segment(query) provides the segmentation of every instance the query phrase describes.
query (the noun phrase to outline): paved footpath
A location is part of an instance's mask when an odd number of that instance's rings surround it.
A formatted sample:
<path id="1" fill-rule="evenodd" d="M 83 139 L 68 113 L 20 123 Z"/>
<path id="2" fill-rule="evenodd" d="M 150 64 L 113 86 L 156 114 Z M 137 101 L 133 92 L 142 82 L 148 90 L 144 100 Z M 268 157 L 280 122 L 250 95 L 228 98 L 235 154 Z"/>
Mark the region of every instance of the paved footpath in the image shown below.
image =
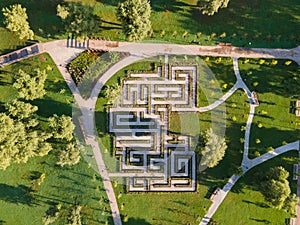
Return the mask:
<path id="1" fill-rule="evenodd" d="M 284 145 L 253 159 L 249 159 L 248 154 L 249 149 L 250 133 L 251 126 L 253 119 L 256 105 L 254 103 L 255 101 L 249 89 L 242 79 L 239 72 L 238 63 L 238 58 L 233 58 L 233 62 L 234 70 L 237 80 L 237 85 L 238 83 L 240 88 L 243 88 L 249 99 L 250 106 L 250 110 L 248 118 L 246 125 L 245 138 L 244 147 L 243 158 L 241 166 L 244 174 L 252 168 L 274 157 L 292 150 L 296 150 L 300 151 L 300 141 L 295 141 L 295 142 Z M 240 176 L 234 174 L 229 180 L 225 186 L 214 196 L 213 202 L 208 211 L 201 221 L 199 225 L 207 225 L 212 217 L 227 195 L 233 186 L 238 180 Z M 300 206 L 297 206 L 297 215 L 300 216 Z"/>
<path id="2" fill-rule="evenodd" d="M 90 97 L 86 100 L 81 96 L 80 92 L 65 67 L 65 65 L 73 59 L 80 53 L 86 49 L 80 48 L 68 48 L 66 45 L 66 40 L 60 40 L 37 44 L 41 52 L 48 52 L 51 56 L 58 67 L 74 96 L 76 102 L 80 108 L 82 113 L 81 122 L 82 120 L 82 129 L 86 136 L 86 143 L 92 146 L 95 158 L 109 201 L 115 225 L 120 225 L 122 224 L 113 188 L 111 184 L 109 175 L 103 160 L 96 137 L 94 119 L 95 107 L 98 96 L 106 81 L 118 71 L 126 66 L 143 58 L 158 55 L 172 54 L 195 55 L 200 55 L 234 57 L 234 70 L 237 77 L 237 83 L 232 89 L 221 98 L 207 108 L 201 110 L 209 110 L 224 102 L 238 88 L 243 88 L 247 94 L 251 105 L 251 100 L 250 91 L 242 80 L 239 73 L 237 60 L 239 57 L 252 58 L 277 58 L 295 60 L 300 66 L 300 46 L 293 49 L 260 49 L 254 48 L 250 49 L 235 47 L 207 46 L 189 45 L 161 44 L 140 43 L 118 42 L 118 48 L 107 47 L 103 41 L 98 41 L 90 40 L 90 47 L 96 49 L 129 52 L 131 56 L 121 60 L 104 73 L 99 79 L 91 92 Z M 234 174 L 216 197 L 206 216 L 200 224 L 203 225 L 207 224 L 209 219 L 211 218 L 230 190 L 240 177 Z M 246 167 L 251 168 L 277 155 L 287 151 L 296 146 L 298 142 L 287 146 L 275 149 L 272 153 L 267 153 L 253 160 L 251 165 L 249 160 L 242 161 Z M 250 135 L 250 130 L 252 118 L 248 119 L 248 135 Z M 250 117 L 254 112 L 254 107 L 250 108 Z M 248 144 L 250 139 L 246 137 Z M 246 159 L 246 154 L 243 155 Z M 244 172 L 248 171 L 247 168 Z"/>

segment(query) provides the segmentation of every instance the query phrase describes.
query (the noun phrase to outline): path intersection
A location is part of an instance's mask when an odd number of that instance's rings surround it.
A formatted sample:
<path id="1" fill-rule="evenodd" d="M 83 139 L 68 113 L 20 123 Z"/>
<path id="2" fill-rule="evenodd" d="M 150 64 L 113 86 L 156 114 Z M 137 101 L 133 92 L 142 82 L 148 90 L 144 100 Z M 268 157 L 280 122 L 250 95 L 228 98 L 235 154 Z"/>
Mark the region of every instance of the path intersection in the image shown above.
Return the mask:
<path id="1" fill-rule="evenodd" d="M 116 48 L 107 46 L 103 41 L 89 41 L 89 47 L 94 49 L 124 52 L 128 52 L 129 56 L 116 63 L 100 76 L 87 98 L 83 97 L 72 79 L 65 66 L 86 48 L 68 48 L 65 40 L 37 44 L 40 53 L 45 52 L 50 54 L 73 94 L 76 103 L 82 114 L 80 118 L 82 131 L 85 135 L 85 142 L 92 147 L 95 160 L 108 197 L 115 225 L 122 225 L 121 219 L 116 199 L 110 178 L 114 176 L 129 177 L 129 191 L 186 191 L 195 190 L 195 180 L 196 167 L 195 153 L 189 150 L 189 139 L 181 134 L 175 141 L 166 133 L 169 121 L 168 110 L 181 111 L 207 112 L 224 103 L 237 89 L 243 89 L 248 96 L 250 108 L 246 126 L 243 158 L 241 166 L 244 175 L 252 168 L 272 158 L 291 150 L 300 150 L 298 141 L 284 145 L 253 159 L 248 159 L 250 130 L 256 107 L 254 96 L 242 79 L 238 67 L 238 58 L 242 57 L 251 58 L 277 58 L 295 60 L 300 66 L 300 46 L 293 49 L 251 49 L 232 47 L 185 45 L 138 43 L 122 42 L 115 44 Z M 115 139 L 116 154 L 123 158 L 121 165 L 122 172 L 117 174 L 109 174 L 101 153 L 97 139 L 95 123 L 95 107 L 98 96 L 105 83 L 119 70 L 137 61 L 156 55 L 165 55 L 165 71 L 158 67 L 157 73 L 145 74 L 131 74 L 135 79 L 128 79 L 123 82 L 121 100 L 117 106 L 109 109 L 109 131 L 119 133 Z M 233 68 L 236 78 L 236 84 L 220 98 L 208 106 L 196 108 L 195 104 L 196 86 L 196 67 L 190 66 L 174 66 L 169 64 L 167 56 L 172 54 L 187 55 L 200 55 L 233 57 Z M 241 176 L 233 174 L 226 185 L 217 193 L 210 208 L 199 225 L 206 225 L 233 186 Z M 10 55 L 0 56 L 0 64 L 5 65 L 22 59 L 7 61 Z M 168 155 L 168 149 L 175 147 L 181 151 L 172 151 L 171 155 Z M 142 128 L 147 126 L 148 135 L 136 135 L 147 131 Z M 135 165 L 127 165 L 126 155 L 129 155 L 129 161 Z M 135 158 L 136 153 L 144 156 L 141 158 Z M 136 151 L 126 151 L 130 148 Z M 147 166 L 147 159 L 151 161 Z M 147 149 L 150 151 L 144 151 L 140 149 Z M 129 129 L 129 125 L 135 127 Z M 159 107 L 167 105 L 170 107 Z"/>

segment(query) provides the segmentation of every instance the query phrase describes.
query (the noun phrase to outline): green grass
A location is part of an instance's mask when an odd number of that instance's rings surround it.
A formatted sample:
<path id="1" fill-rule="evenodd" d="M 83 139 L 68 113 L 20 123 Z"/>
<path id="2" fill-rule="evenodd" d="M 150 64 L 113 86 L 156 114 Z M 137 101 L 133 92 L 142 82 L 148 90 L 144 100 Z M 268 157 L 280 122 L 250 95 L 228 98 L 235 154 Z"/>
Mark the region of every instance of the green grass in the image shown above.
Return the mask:
<path id="1" fill-rule="evenodd" d="M 124 181 L 119 180 L 119 185 L 115 190 L 116 196 L 121 195 L 118 201 L 120 207 L 124 202 L 125 206 L 121 212 L 122 216 L 127 215 L 131 220 L 127 224 L 183 224 L 187 223 L 198 224 L 199 218 L 203 216 L 210 203 L 207 199 L 216 188 L 224 185 L 232 174 L 237 172 L 242 160 L 244 131 L 249 112 L 249 101 L 243 90 L 237 90 L 225 103 L 211 111 L 203 113 L 171 113 L 169 131 L 174 133 L 183 132 L 188 134 L 195 135 L 195 133 L 190 133 L 193 129 L 184 129 L 195 126 L 195 119 L 199 121 L 200 132 L 211 127 L 212 115 L 217 125 L 222 122 L 220 114 L 222 107 L 226 106 L 226 140 L 228 147 L 224 159 L 214 168 L 205 170 L 197 176 L 198 193 L 179 193 L 175 195 L 167 193 L 128 193 L 123 185 Z M 276 66 L 266 65 L 272 62 L 267 60 L 264 65 L 259 65 L 257 60 L 251 60 L 246 64 L 240 64 L 242 77 L 246 77 L 246 82 L 252 91 L 252 82 L 258 80 L 260 85 L 256 86 L 261 104 L 257 109 L 268 111 L 267 115 L 256 114 L 251 137 L 252 142 L 257 135 L 256 130 L 263 131 L 258 135 L 264 144 L 268 141 L 275 147 L 281 143 L 283 139 L 295 141 L 297 132 L 295 116 L 288 112 L 290 101 L 297 89 L 293 89 L 298 84 L 293 82 L 297 76 L 298 66 L 294 63 L 288 67 L 283 65 L 285 61 L 280 60 Z M 229 194 L 225 209 L 221 207 L 215 218 L 222 224 L 238 224 L 256 224 L 271 221 L 271 224 L 277 224 L 273 221 L 282 221 L 290 216 L 282 211 L 267 207 L 261 194 L 251 186 L 252 171 L 236 185 L 238 186 Z M 99 141 L 102 145 L 102 149 L 106 162 L 114 172 L 118 168 L 118 163 L 112 156 L 113 140 L 107 132 L 107 116 L 105 108 L 106 101 L 101 93 L 97 103 L 97 128 L 100 135 Z M 207 63 L 209 67 L 215 75 L 219 86 L 228 85 L 226 89 L 221 89 L 224 93 L 232 87 L 236 79 L 233 73 L 232 61 L 222 57 L 220 62 L 215 58 L 211 57 Z M 121 77 L 126 77 L 128 71 L 153 70 L 150 63 L 139 62 L 125 68 L 110 79 L 108 85 L 119 82 Z M 256 168 L 253 171 L 270 166 L 269 162 L 274 162 L 286 166 L 288 170 L 292 169 L 291 165 L 295 160 L 295 154 L 288 153 Z M 257 121 L 270 125 L 265 128 L 256 128 Z M 207 105 L 206 97 L 201 93 L 197 96 L 204 101 L 201 106 Z M 169 205 L 173 198 L 180 199 L 182 203 Z M 288 91 L 283 87 L 278 86 L 283 82 L 287 82 Z M 250 156 L 253 156 L 253 143 L 250 144 Z M 188 214 L 184 214 L 186 205 L 191 209 Z M 254 148 L 262 153 L 266 152 L 266 149 Z M 292 189 L 295 193 L 295 184 L 291 182 Z M 245 75 L 249 70 L 253 71 L 251 75 Z M 231 215 L 227 223 L 225 215 Z M 252 210 L 250 214 L 245 216 L 248 210 Z M 285 159 L 290 155 L 292 159 Z M 173 218 L 168 221 L 164 218 Z M 248 177 L 247 183 L 243 181 Z M 172 209 L 173 215 L 168 211 Z M 197 200 L 191 202 L 191 198 Z M 198 211 L 192 211 L 198 207 Z M 231 212 L 241 212 L 236 214 Z M 289 124 L 285 125 L 288 120 Z"/>
<path id="2" fill-rule="evenodd" d="M 257 172 L 266 171 L 275 166 L 282 166 L 291 173 L 290 174 L 289 180 L 292 192 L 296 194 L 297 182 L 292 180 L 293 163 L 297 163 L 298 151 L 292 151 L 279 156 L 264 163 L 256 167 L 250 171 L 236 183 L 231 192 L 227 196 L 213 217 L 219 224 L 226 225 L 230 225 L 234 224 L 239 225 L 254 225 L 265 224 L 280 225 L 285 224 L 286 219 L 288 219 L 292 216 L 290 214 L 278 209 L 272 208 L 267 204 L 259 190 L 259 184 L 255 182 L 254 176 Z"/>
<path id="3" fill-rule="evenodd" d="M 239 62 L 242 77 L 246 79 L 246 83 L 250 90 L 255 90 L 257 92 L 260 104 L 257 108 L 256 106 L 255 116 L 252 124 L 250 138 L 250 157 L 254 157 L 254 152 L 256 151 L 262 154 L 266 152 L 271 145 L 274 148 L 278 147 L 286 143 L 293 142 L 299 139 L 299 132 L 300 118 L 295 117 L 295 110 L 294 106 L 295 100 L 300 98 L 299 89 L 300 82 L 299 67 L 295 62 L 288 66 L 285 65 L 286 60 L 278 60 L 278 65 L 272 65 L 272 60 L 266 60 L 263 65 L 259 64 L 259 60 L 253 59 L 248 63 L 242 64 L 245 59 L 241 59 Z M 261 143 L 256 144 L 256 139 L 260 139 Z M 256 87 L 253 86 L 254 82 L 259 82 Z M 258 124 L 262 124 L 262 128 L 258 128 Z"/>
<path id="4" fill-rule="evenodd" d="M 104 224 L 107 219 L 111 225 L 112 221 L 109 206 L 101 178 L 97 175 L 94 181 L 93 176 L 98 173 L 91 169 L 89 164 L 82 159 L 79 164 L 71 167 L 66 167 L 62 168 L 56 165 L 56 154 L 66 143 L 54 143 L 54 149 L 48 156 L 31 158 L 26 164 L 13 164 L 4 171 L 0 171 L 0 223 L 8 225 L 22 224 L 27 225 L 41 225 L 43 216 L 50 206 L 56 203 L 61 203 L 62 207 L 59 219 L 54 224 L 67 224 L 68 213 L 74 204 L 79 204 L 83 206 L 82 215 L 84 224 Z M 0 101 L 2 105 L 12 100 L 17 94 L 16 90 L 12 88 L 13 76 L 20 68 L 30 73 L 36 68 L 47 69 L 48 77 L 46 81 L 46 86 L 47 93 L 44 99 L 34 101 L 34 104 L 39 105 L 38 118 L 43 127 L 47 128 L 46 119 L 55 113 L 59 115 L 64 114 L 72 116 L 72 104 L 73 98 L 66 84 L 54 63 L 48 54 L 42 54 L 5 67 L 0 70 Z M 39 186 L 33 184 L 33 177 L 41 173 L 46 173 L 46 180 Z M 65 94 L 60 93 L 61 89 L 65 89 Z M 98 202 L 101 198 L 105 199 L 102 203 Z M 4 110 L 3 106 L 0 110 Z"/>
<path id="5" fill-rule="evenodd" d="M 148 37 L 147 40 L 157 40 L 175 43 L 187 44 L 193 42 L 199 42 L 203 45 L 213 45 L 218 41 L 223 41 L 232 42 L 235 46 L 258 47 L 277 47 L 290 48 L 299 45 L 299 28 L 300 17 L 298 13 L 300 9 L 297 0 L 287 0 L 283 1 L 271 0 L 263 1 L 255 0 L 250 3 L 246 0 L 231 0 L 227 9 L 221 9 L 218 13 L 211 17 L 202 15 L 197 6 L 197 0 L 151 0 L 152 11 L 151 20 L 154 34 L 153 38 Z M 24 1 L 8 0 L 0 2 L 0 8 L 16 3 L 21 3 L 27 10 L 30 24 L 36 35 L 36 40 L 46 41 L 48 40 L 66 38 L 60 21 L 56 14 L 56 5 L 65 1 L 56 0 L 54 1 L 40 0 Z M 64 0 L 68 2 L 72 1 L 92 5 L 95 13 L 102 19 L 102 31 L 94 35 L 100 37 L 108 37 L 113 40 L 125 40 L 120 24 L 115 15 L 116 7 L 118 0 Z M 0 44 L 0 54 L 6 52 L 14 50 L 20 45 L 17 40 L 8 45 Z M 10 35 L 6 36 L 2 35 L 4 42 L 10 42 Z M 225 32 L 225 37 L 219 37 Z M 162 30 L 166 34 L 162 37 Z M 178 35 L 173 35 L 175 31 Z M 0 17 L 0 23 L 3 18 Z"/>
<path id="6" fill-rule="evenodd" d="M 20 41 L 16 35 L 10 32 L 4 28 L 0 27 L 0 41 L 1 39 L 0 46 L 0 55 L 4 54 L 11 51 L 15 49 L 17 49 L 27 44 L 26 43 L 25 41 Z"/>
<path id="7" fill-rule="evenodd" d="M 238 46 L 250 46 L 248 43 L 251 42 L 251 46 L 259 47 L 291 47 L 299 44 L 298 33 L 293 27 L 297 27 L 300 19 L 298 14 L 299 6 L 297 0 L 288 0 L 283 2 L 279 2 L 275 0 L 270 0 L 262 2 L 258 0 L 252 1 L 251 4 L 245 0 L 240 1 L 234 0 L 230 1 L 228 9 L 221 9 L 218 13 L 211 17 L 202 15 L 197 7 L 197 0 L 155 0 L 151 2 L 152 10 L 152 14 L 151 19 L 154 32 L 154 39 L 168 41 L 178 43 L 189 43 L 193 40 L 200 42 L 204 45 L 211 45 L 218 41 L 228 41 Z M 107 0 L 96 3 L 95 0 L 85 1 L 95 6 L 95 11 L 101 18 L 110 23 L 104 23 L 103 26 L 107 28 L 100 32 L 105 36 L 112 36 L 119 39 L 123 38 L 116 17 L 111 15 L 115 10 L 117 0 Z M 220 35 L 225 32 L 227 37 L 220 38 Z M 165 31 L 166 35 L 162 37 L 162 31 Z M 188 33 L 186 37 L 182 37 L 185 32 Z M 177 36 L 172 36 L 176 30 Z M 201 31 L 202 35 L 195 36 Z"/>
<path id="8" fill-rule="evenodd" d="M 118 198 L 119 208 L 124 202 L 125 206 L 121 212 L 122 216 L 126 215 L 130 218 L 128 223 L 123 224 L 165 224 L 169 225 L 174 224 L 199 224 L 201 217 L 203 217 L 210 204 L 209 197 L 216 187 L 221 187 L 226 183 L 228 178 L 236 171 L 241 162 L 243 145 L 238 139 L 244 135 L 240 127 L 245 125 L 248 111 L 248 101 L 246 95 L 242 90 L 238 90 L 235 94 L 228 99 L 227 102 L 214 110 L 203 113 L 172 113 L 170 119 L 170 127 L 169 131 L 175 133 L 181 132 L 191 135 L 198 135 L 200 131 L 208 129 L 211 125 L 212 115 L 215 120 L 217 126 L 222 122 L 220 114 L 220 110 L 225 106 L 230 116 L 226 122 L 226 136 L 228 147 L 225 157 L 217 167 L 205 171 L 197 175 L 198 190 L 194 193 L 128 193 L 125 186 L 123 186 L 124 181 L 120 179 L 118 187 L 114 189 L 117 197 L 121 192 L 122 196 L 119 200 Z M 118 160 L 113 157 L 113 139 L 107 132 L 107 125 L 106 100 L 101 91 L 96 106 L 96 126 L 100 137 L 99 142 L 102 148 L 103 157 L 111 172 L 118 171 Z M 221 86 L 227 82 L 228 87 L 222 90 L 224 93 L 232 87 L 235 81 L 231 59 L 226 58 L 222 58 L 220 62 L 216 62 L 216 58 L 212 57 L 208 63 L 209 68 L 214 72 L 216 79 L 217 85 Z M 126 77 L 129 71 L 154 71 L 153 63 L 149 60 L 133 64 L 123 69 L 114 75 L 105 85 L 111 85 Z M 237 117 L 236 121 L 232 121 L 231 116 Z M 204 74 L 199 73 L 201 77 Z"/>

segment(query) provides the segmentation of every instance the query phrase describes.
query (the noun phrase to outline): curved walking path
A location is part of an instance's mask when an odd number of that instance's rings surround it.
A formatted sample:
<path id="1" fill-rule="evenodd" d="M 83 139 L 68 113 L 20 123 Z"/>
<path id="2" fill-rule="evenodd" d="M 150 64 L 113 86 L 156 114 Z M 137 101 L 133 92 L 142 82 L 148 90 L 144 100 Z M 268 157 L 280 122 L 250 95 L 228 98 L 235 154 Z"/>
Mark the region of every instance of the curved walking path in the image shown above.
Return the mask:
<path id="1" fill-rule="evenodd" d="M 183 54 L 233 57 L 233 64 L 237 82 L 227 93 L 214 103 L 205 107 L 199 108 L 199 111 L 208 111 L 220 105 L 239 88 L 244 89 L 250 101 L 250 111 L 246 126 L 244 150 L 243 161 L 242 166 L 244 174 L 251 168 L 267 160 L 290 150 L 299 149 L 299 141 L 285 145 L 252 160 L 248 159 L 249 138 L 251 125 L 255 110 L 255 106 L 250 91 L 241 78 L 238 67 L 238 57 L 253 58 L 277 58 L 295 60 L 300 66 L 300 46 L 293 49 L 262 49 L 252 48 L 252 49 L 233 47 L 209 46 L 186 45 L 164 44 L 136 43 L 120 42 L 117 51 L 129 52 L 132 55 L 115 64 L 100 77 L 92 91 L 90 97 L 86 100 L 81 96 L 80 92 L 65 67 L 65 65 L 69 62 L 85 49 L 73 48 L 66 47 L 66 40 L 60 40 L 37 44 L 41 52 L 48 52 L 53 59 L 73 94 L 76 102 L 80 108 L 82 113 L 81 121 L 83 133 L 87 134 L 86 139 L 86 143 L 91 145 L 93 150 L 99 171 L 102 178 L 109 201 L 115 225 L 120 225 L 122 224 L 117 203 L 112 185 L 111 186 L 110 178 L 103 160 L 96 137 L 94 119 L 95 107 L 98 96 L 106 81 L 121 69 L 129 65 L 146 57 L 162 54 Z M 206 215 L 200 223 L 202 225 L 206 225 L 233 186 L 240 177 L 234 174 L 228 182 L 216 196 Z M 116 49 L 103 46 L 103 41 L 96 41 L 90 40 L 90 47 L 97 49 L 104 49 L 113 51 Z M 11 64 L 7 62 L 1 65 Z"/>
<path id="2" fill-rule="evenodd" d="M 76 102 L 82 113 L 81 120 L 82 124 L 81 128 L 86 135 L 85 139 L 86 143 L 92 147 L 93 152 L 99 172 L 103 182 L 104 186 L 109 202 L 114 222 L 115 225 L 120 225 L 122 224 L 117 202 L 111 182 L 97 141 L 96 136 L 96 131 L 94 125 L 94 110 L 90 110 L 90 105 L 94 104 L 87 100 L 83 99 L 76 85 L 65 67 L 68 63 L 85 49 L 79 49 L 67 48 L 63 46 L 61 42 L 57 43 L 46 43 L 43 47 L 43 52 L 48 52 L 55 62 L 69 87 L 74 97 Z"/>
<path id="3" fill-rule="evenodd" d="M 300 151 L 300 140 L 279 147 L 272 151 L 266 153 L 260 156 L 250 160 L 248 156 L 249 150 L 250 135 L 251 125 L 254 117 L 256 105 L 250 90 L 241 78 L 238 66 L 238 58 L 233 58 L 233 62 L 234 70 L 237 80 L 238 86 L 244 90 L 248 97 L 250 105 L 250 110 L 248 118 L 246 124 L 245 138 L 244 147 L 243 158 L 241 166 L 243 173 L 244 174 L 251 169 L 256 166 L 262 163 L 279 155 L 287 152 L 292 150 L 296 150 Z M 233 174 L 227 183 L 214 197 L 213 202 L 208 211 L 201 221 L 199 225 L 207 225 L 212 217 L 227 195 L 231 189 L 238 180 L 240 176 Z"/>

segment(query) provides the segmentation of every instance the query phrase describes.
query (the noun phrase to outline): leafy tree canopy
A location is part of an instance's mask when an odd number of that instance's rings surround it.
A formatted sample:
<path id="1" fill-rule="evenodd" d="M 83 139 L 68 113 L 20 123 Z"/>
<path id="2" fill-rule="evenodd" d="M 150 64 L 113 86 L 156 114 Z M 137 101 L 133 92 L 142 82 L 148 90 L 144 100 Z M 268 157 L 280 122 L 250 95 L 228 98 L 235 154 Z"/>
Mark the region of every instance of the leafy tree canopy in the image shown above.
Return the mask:
<path id="1" fill-rule="evenodd" d="M 58 156 L 58 160 L 57 164 L 61 166 L 68 165 L 74 165 L 78 163 L 79 163 L 81 156 L 80 157 L 80 152 L 78 148 L 75 147 L 73 143 L 69 143 L 65 149 L 60 151 L 60 152 Z"/>
<path id="2" fill-rule="evenodd" d="M 104 91 L 104 95 L 107 100 L 107 104 L 112 105 L 116 104 L 117 101 L 120 96 L 121 91 L 121 87 L 120 85 L 116 83 L 117 84 L 109 85 L 108 85 Z"/>
<path id="3" fill-rule="evenodd" d="M 201 150 L 202 159 L 201 157 L 201 166 L 206 166 L 210 168 L 215 167 L 219 162 L 224 157 L 227 146 L 225 140 L 225 138 L 219 136 L 213 132 L 212 127 L 205 132 L 204 143 L 205 141 L 205 148 L 204 146 Z"/>
<path id="4" fill-rule="evenodd" d="M 0 113 L 0 169 L 6 169 L 13 161 L 18 163 L 23 162 L 27 162 L 29 158 L 36 156 L 42 156 L 47 155 L 52 148 L 50 144 L 45 141 L 52 136 L 44 132 L 37 130 L 33 130 L 21 121 L 12 119 L 12 118 L 4 113 Z"/>
<path id="5" fill-rule="evenodd" d="M 58 115 L 54 114 L 54 116 L 49 118 L 49 127 L 53 129 L 52 134 L 53 132 L 53 137 L 59 139 L 64 139 L 68 141 L 71 141 L 73 137 L 73 134 L 75 126 L 72 121 L 72 118 L 68 116 L 64 115 L 63 115 L 59 117 Z"/>
<path id="6" fill-rule="evenodd" d="M 57 8 L 57 16 L 59 16 L 62 20 L 65 25 L 65 28 L 68 33 L 73 34 L 76 38 L 77 40 L 81 41 L 85 40 L 88 36 L 99 31 L 100 29 L 101 21 L 99 17 L 93 14 L 93 7 L 92 7 L 88 5 L 82 5 L 78 3 L 70 3 L 66 5 L 58 5 Z"/>
<path id="7" fill-rule="evenodd" d="M 7 104 L 6 107 L 6 108 L 11 116 L 16 119 L 21 120 L 32 117 L 33 113 L 35 113 L 38 109 L 38 107 L 30 104 L 31 103 L 26 103 L 22 101 L 17 100 L 13 100 L 12 102 Z"/>
<path id="8" fill-rule="evenodd" d="M 124 2 L 119 4 L 117 10 L 117 16 L 120 21 L 121 21 L 122 25 L 123 31 L 127 38 L 132 41 L 138 41 L 144 39 L 147 35 L 151 28 L 151 23 L 150 18 L 151 12 L 151 8 L 150 4 L 148 0 L 125 0 Z"/>
<path id="9" fill-rule="evenodd" d="M 261 191 L 267 201 L 273 206 L 280 209 L 281 208 L 285 209 L 287 211 L 294 213 L 295 211 L 295 207 L 299 201 L 299 197 L 298 199 L 295 194 L 291 195 L 291 192 L 288 180 L 287 181 L 289 174 L 283 167 L 279 166 L 280 167 L 275 167 L 270 169 L 266 174 L 262 176 L 261 189 Z"/>
<path id="10" fill-rule="evenodd" d="M 199 0 L 198 3 L 198 5 L 203 15 L 204 14 L 211 16 L 218 12 L 219 9 L 222 8 L 226 8 L 228 5 L 230 0 Z"/>
<path id="11" fill-rule="evenodd" d="M 3 14 L 5 18 L 4 23 L 6 26 L 6 28 L 13 32 L 14 32 L 18 35 L 19 39 L 33 39 L 34 37 L 34 33 L 30 28 L 28 21 L 27 22 L 28 17 L 26 12 L 26 8 L 22 8 L 21 4 L 16 4 L 2 9 Z"/>
<path id="12" fill-rule="evenodd" d="M 37 68 L 34 73 L 30 74 L 27 73 L 20 69 L 19 72 L 15 78 L 16 79 L 13 85 L 17 90 L 18 88 L 19 97 L 24 99 L 27 100 L 34 100 L 40 98 L 42 98 L 46 93 L 45 88 L 44 90 L 45 81 L 47 77 L 46 71 L 45 70 L 41 71 Z"/>

